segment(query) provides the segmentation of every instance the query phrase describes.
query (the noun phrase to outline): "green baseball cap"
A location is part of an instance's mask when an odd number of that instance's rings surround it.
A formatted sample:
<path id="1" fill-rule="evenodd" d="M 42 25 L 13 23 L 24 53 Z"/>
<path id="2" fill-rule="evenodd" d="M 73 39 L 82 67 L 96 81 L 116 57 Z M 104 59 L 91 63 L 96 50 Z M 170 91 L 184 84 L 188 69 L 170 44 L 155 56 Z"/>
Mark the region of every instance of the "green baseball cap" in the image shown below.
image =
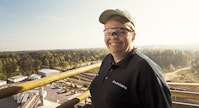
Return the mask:
<path id="1" fill-rule="evenodd" d="M 107 21 L 107 19 L 108 21 L 111 16 L 120 16 L 126 18 L 128 20 L 130 21 L 128 22 L 131 22 L 135 28 L 135 22 L 133 18 L 129 12 L 125 10 L 124 11 L 119 9 L 109 9 L 104 11 L 103 11 L 100 16 L 99 19 L 100 23 L 105 24 Z"/>

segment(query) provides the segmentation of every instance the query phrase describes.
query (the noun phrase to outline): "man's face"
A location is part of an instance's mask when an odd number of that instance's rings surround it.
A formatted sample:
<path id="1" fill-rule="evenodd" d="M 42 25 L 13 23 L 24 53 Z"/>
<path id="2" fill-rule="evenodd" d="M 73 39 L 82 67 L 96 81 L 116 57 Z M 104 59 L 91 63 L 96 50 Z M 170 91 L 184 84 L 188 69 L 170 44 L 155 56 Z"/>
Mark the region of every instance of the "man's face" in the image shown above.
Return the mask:
<path id="1" fill-rule="evenodd" d="M 104 26 L 105 27 L 104 32 L 104 39 L 106 46 L 111 53 L 114 54 L 112 53 L 122 54 L 130 51 L 131 49 L 131 44 L 134 39 L 135 35 L 135 33 L 131 31 L 131 29 L 126 25 L 121 23 L 116 20 L 112 19 L 111 19 L 109 20 L 108 20 Z"/>

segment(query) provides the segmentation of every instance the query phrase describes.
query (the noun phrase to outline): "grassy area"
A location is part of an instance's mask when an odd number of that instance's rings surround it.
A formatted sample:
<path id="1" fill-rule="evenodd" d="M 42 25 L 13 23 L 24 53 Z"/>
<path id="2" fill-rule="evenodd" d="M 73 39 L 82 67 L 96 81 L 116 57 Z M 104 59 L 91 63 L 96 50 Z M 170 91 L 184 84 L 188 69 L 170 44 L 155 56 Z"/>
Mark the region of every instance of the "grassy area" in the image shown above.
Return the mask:
<path id="1" fill-rule="evenodd" d="M 172 82 L 176 82 L 189 83 L 199 83 L 199 73 L 195 73 L 190 71 L 191 70 L 186 70 L 182 71 L 178 73 L 179 77 L 174 78 L 172 81 Z"/>

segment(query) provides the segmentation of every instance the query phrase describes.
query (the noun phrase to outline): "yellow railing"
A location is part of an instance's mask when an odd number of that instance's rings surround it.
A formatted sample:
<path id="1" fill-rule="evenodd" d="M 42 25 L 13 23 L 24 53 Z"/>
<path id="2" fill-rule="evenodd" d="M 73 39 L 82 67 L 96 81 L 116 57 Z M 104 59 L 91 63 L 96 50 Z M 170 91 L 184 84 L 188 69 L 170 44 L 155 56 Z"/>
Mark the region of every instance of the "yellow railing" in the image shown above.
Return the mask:
<path id="1" fill-rule="evenodd" d="M 173 108 L 199 108 L 199 105 L 197 104 L 189 103 L 179 102 L 175 102 L 175 98 L 188 99 L 198 100 L 199 103 L 199 92 L 193 92 L 193 90 L 191 91 L 186 90 L 189 89 L 193 89 L 197 90 L 195 89 L 199 90 L 199 83 L 181 83 L 171 82 L 167 82 L 168 85 L 170 85 L 168 86 L 174 90 L 170 90 L 171 92 L 172 97 L 174 97 L 173 106 Z"/>
<path id="2" fill-rule="evenodd" d="M 5 88 L 0 90 L 0 99 L 10 96 L 11 96 L 18 93 L 33 89 L 34 88 L 39 87 L 52 82 L 66 78 L 85 72 L 98 68 L 99 68 L 101 63 L 96 63 L 98 64 L 94 64 L 89 66 L 82 67 L 77 69 L 71 70 L 54 75 L 42 78 L 37 80 L 29 81 L 23 83 L 10 87 Z"/>
<path id="3" fill-rule="evenodd" d="M 171 92 L 172 97 L 177 97 L 189 99 L 194 99 L 199 100 L 199 92 L 195 92 L 184 90 L 170 90 Z M 171 87 L 181 87 L 186 88 L 186 87 L 190 89 L 191 88 L 195 89 L 199 89 L 199 83 L 182 83 L 168 82 L 167 84 Z"/>
<path id="4" fill-rule="evenodd" d="M 185 91 L 181 91 L 171 90 L 171 93 L 172 97 L 177 97 L 189 99 L 194 99 L 199 100 L 199 93 L 195 92 Z"/>
<path id="5" fill-rule="evenodd" d="M 199 93 L 195 92 L 182 91 L 172 90 L 171 89 L 171 93 L 172 97 L 176 97 L 180 98 L 191 99 L 199 100 Z M 87 99 L 90 95 L 90 92 L 89 91 L 85 91 L 87 92 L 83 93 L 79 96 L 68 101 L 57 107 L 58 108 L 71 108 L 76 104 L 82 101 L 83 100 Z M 199 105 L 186 103 L 177 102 L 173 102 L 173 108 L 199 108 Z M 173 83 L 169 82 L 168 84 L 171 88 L 171 86 L 173 87 L 177 86 L 188 87 L 195 88 L 199 88 L 199 83 Z"/>
<path id="6" fill-rule="evenodd" d="M 94 69 L 99 68 L 101 63 L 97 63 L 89 66 L 82 67 L 77 69 L 71 70 L 64 72 L 63 72 L 59 74 L 46 77 L 36 80 L 26 82 L 10 87 L 5 88 L 0 90 L 0 99 L 11 96 L 18 93 L 33 89 L 34 88 L 39 87 L 52 82 L 67 78 L 81 73 L 89 71 Z M 59 106 L 57 107 L 60 108 L 70 108 L 70 106 L 73 106 L 83 100 L 84 100 L 90 96 L 90 92 L 88 90 L 77 97 L 66 102 Z M 181 91 L 171 90 L 172 97 L 177 97 L 189 99 L 194 99 L 199 100 L 199 93 L 193 92 Z M 183 86 L 181 87 L 197 88 L 198 90 L 199 86 L 199 83 L 178 83 L 168 82 L 168 85 L 171 87 L 178 87 Z"/>
<path id="7" fill-rule="evenodd" d="M 169 86 L 178 87 L 176 86 L 180 87 L 184 87 L 197 88 L 199 89 L 199 83 L 181 83 L 171 82 L 167 82 L 167 83 Z"/>

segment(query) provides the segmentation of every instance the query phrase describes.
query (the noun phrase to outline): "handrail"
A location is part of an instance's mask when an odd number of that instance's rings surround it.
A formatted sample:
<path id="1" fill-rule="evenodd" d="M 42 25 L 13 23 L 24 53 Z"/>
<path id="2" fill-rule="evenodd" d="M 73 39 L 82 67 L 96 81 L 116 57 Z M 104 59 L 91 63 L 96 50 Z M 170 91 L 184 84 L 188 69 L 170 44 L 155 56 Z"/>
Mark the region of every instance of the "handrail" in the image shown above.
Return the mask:
<path id="1" fill-rule="evenodd" d="M 182 83 L 172 82 L 168 82 L 166 83 L 170 86 L 176 86 L 174 87 L 178 86 L 189 87 L 195 88 L 199 88 L 199 83 Z"/>
<path id="2" fill-rule="evenodd" d="M 81 94 L 75 98 L 72 99 L 65 102 L 56 108 L 74 108 L 74 105 L 82 101 L 83 100 L 84 100 L 90 96 L 90 92 L 88 91 L 85 92 Z"/>
<path id="3" fill-rule="evenodd" d="M 177 97 L 181 98 L 192 99 L 199 100 L 199 93 L 198 92 L 194 92 L 188 91 L 181 89 L 183 90 L 175 90 L 176 89 L 174 88 L 174 90 L 171 90 L 170 89 L 172 97 Z M 184 87 L 193 88 L 198 89 L 199 87 L 199 83 L 183 83 L 171 82 L 167 82 L 167 84 L 171 87 Z"/>
<path id="4" fill-rule="evenodd" d="M 178 102 L 173 102 L 173 108 L 199 108 L 199 105 L 195 104 L 188 103 Z"/>
<path id="5" fill-rule="evenodd" d="M 170 87 L 174 87 L 174 90 L 170 90 L 172 98 L 173 97 L 174 97 L 186 99 L 190 99 L 199 100 L 199 94 L 198 92 L 194 92 L 188 91 L 186 89 L 184 90 L 179 88 L 175 89 L 175 87 L 183 87 L 184 89 L 184 87 L 188 88 L 186 87 L 190 88 L 199 89 L 199 83 L 183 83 L 171 82 L 167 82 L 167 83 Z M 173 104 L 173 108 L 199 108 L 199 105 L 195 104 L 188 103 L 176 102 L 174 100 Z"/>
<path id="6" fill-rule="evenodd" d="M 54 75 L 53 75 L 39 79 L 22 83 L 17 85 L 2 89 L 0 89 L 0 99 L 16 94 L 22 92 L 38 87 L 39 87 L 52 82 L 55 81 L 59 80 L 72 76 L 85 72 L 95 69 L 100 67 L 101 63 L 97 63 L 89 66 L 82 67 L 77 69 L 71 70 Z M 72 99 L 64 103 L 57 107 L 58 108 L 68 108 L 72 107 L 76 104 L 84 100 L 90 96 L 90 92 L 88 91 L 87 91 Z M 180 91 L 172 90 L 171 89 L 171 93 L 172 97 L 177 97 L 190 99 L 194 99 L 199 100 L 199 93 L 195 92 Z M 167 82 L 167 84 L 171 87 L 181 87 L 179 86 L 184 87 L 199 88 L 199 83 L 183 83 Z"/>
<path id="7" fill-rule="evenodd" d="M 58 108 L 73 108 L 75 104 L 76 104 L 89 97 L 90 95 L 89 91 L 85 91 L 87 92 L 83 93 L 77 97 L 70 100 L 64 103 L 57 107 Z M 182 91 L 170 90 L 171 92 L 172 97 L 177 97 L 189 99 L 194 99 L 199 100 L 199 93 L 193 92 Z M 183 86 L 183 87 L 185 86 L 197 88 L 199 87 L 199 83 L 179 83 L 169 82 L 168 85 L 171 86 Z M 190 107 L 192 108 L 191 106 L 194 106 L 193 108 L 198 108 L 198 105 L 192 104 L 179 104 L 179 101 L 178 103 L 174 102 L 173 101 L 173 105 L 176 107 L 173 108 L 178 108 L 177 106 L 180 106 L 180 108 L 184 107 L 183 108 L 187 107 L 185 108 L 190 108 Z"/>
<path id="8" fill-rule="evenodd" d="M 189 99 L 194 99 L 199 100 L 199 93 L 195 92 L 183 91 L 179 91 L 171 90 L 171 93 L 172 97 L 177 97 Z"/>
<path id="9" fill-rule="evenodd" d="M 85 92 L 81 94 L 75 98 L 72 99 L 65 102 L 56 108 L 73 108 L 75 104 L 76 104 L 82 101 L 83 100 L 84 100 L 90 96 L 90 92 L 88 91 Z M 171 93 L 172 97 L 177 97 L 189 99 L 194 99 L 199 100 L 199 93 L 191 92 L 179 91 L 171 90 Z M 195 104 L 190 104 L 186 103 L 186 105 L 184 102 L 184 104 L 177 102 L 173 102 L 174 107 L 175 106 L 174 108 L 198 108 L 199 106 Z M 176 107 L 179 106 L 181 107 Z"/>
<path id="10" fill-rule="evenodd" d="M 54 75 L 53 75 L 39 79 L 31 81 L 26 82 L 13 86 L 5 88 L 0 90 L 0 99 L 16 94 L 22 92 L 38 87 L 39 87 L 52 82 L 55 81 L 59 80 L 72 76 L 85 72 L 95 69 L 100 67 L 101 63 L 96 63 L 98 64 L 94 64 L 89 66 L 82 67 L 77 69 L 71 70 L 64 72 Z"/>

